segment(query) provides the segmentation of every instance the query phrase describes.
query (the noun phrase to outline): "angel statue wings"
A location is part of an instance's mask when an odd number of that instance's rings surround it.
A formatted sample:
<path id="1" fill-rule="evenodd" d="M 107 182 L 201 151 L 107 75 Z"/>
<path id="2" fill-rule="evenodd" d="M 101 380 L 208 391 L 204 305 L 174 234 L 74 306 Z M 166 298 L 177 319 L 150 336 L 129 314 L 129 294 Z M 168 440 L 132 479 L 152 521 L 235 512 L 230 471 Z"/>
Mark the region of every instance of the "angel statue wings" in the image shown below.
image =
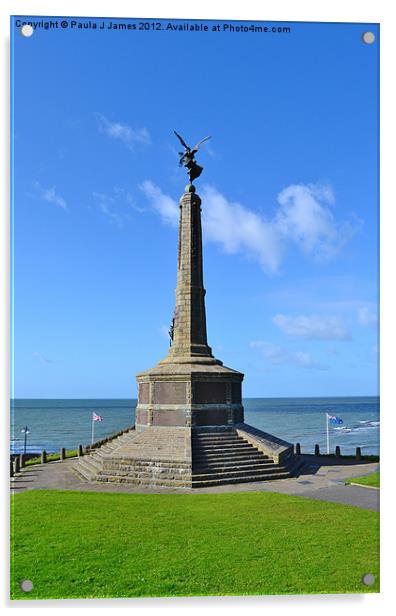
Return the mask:
<path id="1" fill-rule="evenodd" d="M 191 183 L 200 176 L 203 170 L 203 167 L 197 164 L 194 157 L 199 148 L 200 145 L 212 137 L 208 136 L 197 143 L 192 149 L 188 146 L 180 135 L 175 131 L 174 132 L 180 142 L 185 149 L 184 152 L 179 152 L 180 158 L 179 165 L 187 168 L 189 177 Z"/>

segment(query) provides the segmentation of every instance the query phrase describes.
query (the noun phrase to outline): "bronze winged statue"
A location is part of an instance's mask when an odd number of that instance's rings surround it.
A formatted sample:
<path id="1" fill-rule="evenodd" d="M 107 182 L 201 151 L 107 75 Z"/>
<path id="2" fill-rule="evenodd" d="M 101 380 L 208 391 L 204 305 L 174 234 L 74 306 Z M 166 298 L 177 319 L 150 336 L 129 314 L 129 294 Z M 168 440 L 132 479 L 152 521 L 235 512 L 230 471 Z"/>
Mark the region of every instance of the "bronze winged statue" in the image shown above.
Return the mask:
<path id="1" fill-rule="evenodd" d="M 212 137 L 208 136 L 197 143 L 192 149 L 188 146 L 180 135 L 174 130 L 175 134 L 178 138 L 185 150 L 184 152 L 179 152 L 180 158 L 179 165 L 187 168 L 189 177 L 191 183 L 200 176 L 203 170 L 203 167 L 197 164 L 194 157 L 196 152 L 198 152 L 199 146 L 206 141 Z"/>

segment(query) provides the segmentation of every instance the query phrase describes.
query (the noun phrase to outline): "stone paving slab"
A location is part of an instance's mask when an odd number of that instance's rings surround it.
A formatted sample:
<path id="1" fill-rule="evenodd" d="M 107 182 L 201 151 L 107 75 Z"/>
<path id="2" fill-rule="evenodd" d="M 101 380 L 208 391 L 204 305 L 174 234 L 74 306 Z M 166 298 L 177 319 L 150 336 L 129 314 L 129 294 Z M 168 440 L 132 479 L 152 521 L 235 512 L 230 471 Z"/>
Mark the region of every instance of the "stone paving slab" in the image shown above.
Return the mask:
<path id="1" fill-rule="evenodd" d="M 19 493 L 32 489 L 92 491 L 104 492 L 143 493 L 188 493 L 192 494 L 261 491 L 265 491 L 304 496 L 310 498 L 332 502 L 354 505 L 366 509 L 379 511 L 379 490 L 366 490 L 362 487 L 345 485 L 343 480 L 369 474 L 379 470 L 379 464 L 344 460 L 337 461 L 333 458 L 317 458 L 308 455 L 305 459 L 305 467 L 299 477 L 288 479 L 250 483 L 245 483 L 196 489 L 183 488 L 145 487 L 123 484 L 90 483 L 84 480 L 72 469 L 76 462 L 75 458 L 54 462 L 25 467 L 18 475 L 11 479 L 11 493 Z"/>

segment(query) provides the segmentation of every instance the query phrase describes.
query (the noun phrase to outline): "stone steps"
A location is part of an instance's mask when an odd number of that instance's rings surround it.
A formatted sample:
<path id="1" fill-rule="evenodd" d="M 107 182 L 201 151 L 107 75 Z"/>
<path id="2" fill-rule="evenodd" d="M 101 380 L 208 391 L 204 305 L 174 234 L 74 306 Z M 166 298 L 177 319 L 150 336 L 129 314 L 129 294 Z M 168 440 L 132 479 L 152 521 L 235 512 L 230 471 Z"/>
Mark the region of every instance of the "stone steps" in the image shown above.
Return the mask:
<path id="1" fill-rule="evenodd" d="M 223 426 L 211 426 L 195 427 L 193 437 L 197 436 L 199 437 L 203 435 L 214 435 L 235 434 L 235 427 L 231 425 L 227 426 L 221 425 Z"/>
<path id="2" fill-rule="evenodd" d="M 193 446 L 195 444 L 216 444 L 226 442 L 233 443 L 238 442 L 240 437 L 237 436 L 239 435 L 229 435 L 222 437 L 218 436 L 214 437 L 202 437 L 198 438 L 194 437 L 192 439 Z"/>
<path id="3" fill-rule="evenodd" d="M 72 468 L 80 474 L 84 478 L 88 480 L 93 480 L 97 474 L 99 470 L 92 462 L 89 458 L 89 455 L 84 458 L 80 459 L 76 465 Z"/>
<path id="4" fill-rule="evenodd" d="M 192 478 L 191 469 L 187 472 L 181 472 L 177 469 L 167 469 L 163 468 L 152 471 L 149 469 L 145 470 L 141 470 L 133 468 L 127 469 L 106 469 L 96 474 L 97 480 L 105 480 L 106 477 L 114 477 L 134 479 L 151 479 L 156 480 L 160 478 L 170 480 L 183 480 L 191 482 Z"/>
<path id="5" fill-rule="evenodd" d="M 266 468 L 273 466 L 273 461 L 266 459 L 262 460 L 262 459 L 258 457 L 254 460 L 244 460 L 236 462 L 234 461 L 221 461 L 213 463 L 205 463 L 205 461 L 200 462 L 199 464 L 195 463 L 193 467 L 195 472 L 199 472 L 203 469 L 210 469 L 214 471 L 232 469 L 236 468 L 241 470 L 254 467 L 261 468 L 261 467 Z"/>
<path id="6" fill-rule="evenodd" d="M 92 481 L 103 468 L 103 460 L 117 448 L 132 441 L 136 436 L 135 430 L 129 430 L 129 431 L 105 443 L 100 447 L 89 450 L 87 454 L 79 458 L 77 464 L 72 468 L 84 478 Z"/>
<path id="7" fill-rule="evenodd" d="M 132 441 L 132 438 L 124 438 L 120 437 L 112 441 L 111 441 L 102 445 L 100 449 L 105 451 L 107 450 L 112 451 L 123 445 L 125 445 Z"/>
<path id="8" fill-rule="evenodd" d="M 179 474 L 186 473 L 191 475 L 191 465 L 160 465 L 152 463 L 144 465 L 137 463 L 132 463 L 132 461 L 128 464 L 119 464 L 113 461 L 109 461 L 103 465 L 99 472 L 113 474 L 143 473 L 147 474 L 160 473 Z"/>
<path id="9" fill-rule="evenodd" d="M 102 466 L 101 460 L 93 456 L 85 456 L 78 461 L 84 464 L 89 464 L 93 466 L 95 468 L 99 470 L 103 467 Z"/>
<path id="10" fill-rule="evenodd" d="M 90 457 L 93 457 L 98 460 L 104 458 L 108 455 L 108 452 L 103 451 L 101 447 L 100 449 L 94 450 L 94 452 L 90 454 Z"/>
<path id="11" fill-rule="evenodd" d="M 104 483 L 114 482 L 145 486 L 191 487 L 191 461 L 179 460 L 180 454 L 180 443 L 179 432 L 163 434 L 153 431 L 153 435 L 147 439 L 145 435 L 137 433 L 133 430 L 117 437 L 95 449 L 90 450 L 89 454 L 80 458 L 73 469 L 85 480 Z M 170 459 L 157 459 L 162 455 Z M 138 455 L 144 455 L 143 459 Z"/>
<path id="12" fill-rule="evenodd" d="M 90 454 L 80 458 L 74 468 L 85 480 L 108 483 L 115 482 L 147 487 L 158 486 L 188 488 L 197 488 L 281 479 L 290 477 L 297 472 L 301 462 L 293 457 L 278 464 L 268 455 L 237 433 L 236 428 L 193 428 L 191 436 L 191 460 L 185 445 L 185 438 L 180 430 L 166 431 L 153 427 L 139 433 L 133 431 L 122 435 L 96 449 L 91 450 Z"/>
<path id="13" fill-rule="evenodd" d="M 152 470 L 151 472 L 147 466 L 147 470 L 140 470 L 133 467 L 121 469 L 99 469 L 91 465 L 90 461 L 85 460 L 74 469 L 86 480 L 98 482 L 111 482 L 130 483 L 140 485 L 163 485 L 185 487 L 191 487 L 191 469 L 187 472 L 181 472 L 177 469 L 169 469 L 165 468 Z"/>
<path id="14" fill-rule="evenodd" d="M 101 468 L 119 468 L 135 468 L 139 467 L 144 468 L 148 467 L 150 468 L 154 467 L 159 468 L 169 468 L 173 467 L 178 468 L 191 468 L 191 464 L 183 460 L 178 461 L 174 460 L 135 460 L 132 458 L 113 458 L 109 457 L 102 462 Z"/>
<path id="15" fill-rule="evenodd" d="M 116 449 L 122 445 L 125 445 L 134 440 L 136 436 L 135 430 L 132 430 L 115 438 L 105 443 L 98 448 L 88 449 L 90 455 L 100 452 L 110 452 Z"/>
<path id="16" fill-rule="evenodd" d="M 191 488 L 191 478 L 187 480 L 179 479 L 171 479 L 160 477 L 160 478 L 152 477 L 150 478 L 142 477 L 122 476 L 114 475 L 98 475 L 94 480 L 101 483 L 124 483 L 146 487 L 159 487 L 182 488 Z"/>
<path id="17" fill-rule="evenodd" d="M 279 474 L 284 474 L 289 475 L 289 471 L 284 467 L 273 464 L 266 468 L 257 468 L 257 466 L 253 466 L 246 469 L 239 469 L 235 468 L 231 469 L 225 469 L 222 473 L 218 470 L 214 471 L 213 469 L 206 469 L 208 472 L 198 472 L 194 471 L 193 477 L 194 481 L 201 481 L 207 479 L 213 479 L 246 477 L 249 476 L 264 477 L 268 475 Z"/>
<path id="18" fill-rule="evenodd" d="M 197 450 L 198 449 L 205 449 L 209 450 L 214 449 L 219 449 L 220 447 L 223 449 L 233 449 L 236 447 L 253 447 L 253 445 L 242 439 L 240 440 L 236 440 L 230 443 L 229 441 L 223 441 L 219 439 L 217 443 L 192 443 L 193 449 Z"/>
<path id="19" fill-rule="evenodd" d="M 266 469 L 260 471 L 254 466 L 248 469 L 237 470 L 222 472 L 217 468 L 215 473 L 211 468 L 206 474 L 202 468 L 199 473 L 190 474 L 186 473 L 169 473 L 168 471 L 161 473 L 140 472 L 135 469 L 125 469 L 121 471 L 114 469 L 108 469 L 106 473 L 100 472 L 95 468 L 87 465 L 80 465 L 77 470 L 85 479 L 98 482 L 113 482 L 128 483 L 137 485 L 156 486 L 164 485 L 170 487 L 191 487 L 195 488 L 238 483 L 255 482 L 282 479 L 292 476 L 293 472 L 290 472 L 298 469 L 287 469 L 276 465 L 272 465 Z"/>
<path id="20" fill-rule="evenodd" d="M 193 451 L 196 455 L 216 453 L 216 454 L 232 452 L 233 453 L 258 451 L 253 445 L 249 444 L 238 443 L 234 445 L 226 445 L 220 444 L 217 446 L 199 447 L 193 448 Z"/>
<path id="21" fill-rule="evenodd" d="M 204 460 L 233 460 L 255 458 L 263 458 L 269 459 L 268 457 L 261 454 L 257 450 L 253 449 L 254 450 L 244 451 L 240 450 L 239 452 L 229 451 L 225 452 L 201 453 L 194 455 L 193 460 L 196 461 L 201 459 Z"/>
<path id="22" fill-rule="evenodd" d="M 203 448 L 215 448 L 220 446 L 224 447 L 228 446 L 229 447 L 240 445 L 242 443 L 238 439 L 228 440 L 219 439 L 216 441 L 208 441 L 204 443 L 202 441 L 196 442 L 194 439 L 192 442 L 192 446 L 194 449 Z"/>
<path id="23" fill-rule="evenodd" d="M 261 482 L 265 480 L 270 481 L 289 478 L 292 475 L 287 471 L 284 472 L 275 472 L 272 474 L 264 475 L 246 474 L 243 476 L 236 477 L 224 476 L 217 478 L 207 474 L 206 479 L 202 479 L 196 480 L 195 476 L 193 476 L 192 485 L 193 488 L 200 488 L 217 486 L 222 485 L 245 483 Z"/>
<path id="24" fill-rule="evenodd" d="M 109 443 L 101 446 L 103 447 L 99 448 L 104 451 L 112 451 L 118 448 L 118 447 L 127 443 L 127 441 L 117 441 L 117 443 Z"/>
<path id="25" fill-rule="evenodd" d="M 253 482 L 286 478 L 291 476 L 290 469 L 285 466 L 276 464 L 273 459 L 266 455 L 252 444 L 243 438 L 234 430 L 229 430 L 222 432 L 202 432 L 198 429 L 193 436 L 192 441 L 193 466 L 192 487 L 203 487 L 245 482 Z"/>

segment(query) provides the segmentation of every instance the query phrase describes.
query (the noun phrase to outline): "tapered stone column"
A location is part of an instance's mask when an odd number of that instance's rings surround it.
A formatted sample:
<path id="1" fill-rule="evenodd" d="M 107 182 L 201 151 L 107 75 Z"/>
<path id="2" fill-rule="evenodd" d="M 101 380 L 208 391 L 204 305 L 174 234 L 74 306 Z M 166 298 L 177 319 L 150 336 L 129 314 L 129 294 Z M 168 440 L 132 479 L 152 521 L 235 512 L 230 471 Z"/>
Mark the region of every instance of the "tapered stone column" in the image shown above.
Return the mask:
<path id="1" fill-rule="evenodd" d="M 201 217 L 201 200 L 195 192 L 194 186 L 190 184 L 186 187 L 186 191 L 180 199 L 180 212 L 178 262 L 175 315 L 173 338 L 173 342 L 169 352 L 169 361 L 190 360 L 201 357 L 212 358 L 212 352 L 207 343 L 205 302 L 205 290 L 203 284 L 202 244 Z"/>

